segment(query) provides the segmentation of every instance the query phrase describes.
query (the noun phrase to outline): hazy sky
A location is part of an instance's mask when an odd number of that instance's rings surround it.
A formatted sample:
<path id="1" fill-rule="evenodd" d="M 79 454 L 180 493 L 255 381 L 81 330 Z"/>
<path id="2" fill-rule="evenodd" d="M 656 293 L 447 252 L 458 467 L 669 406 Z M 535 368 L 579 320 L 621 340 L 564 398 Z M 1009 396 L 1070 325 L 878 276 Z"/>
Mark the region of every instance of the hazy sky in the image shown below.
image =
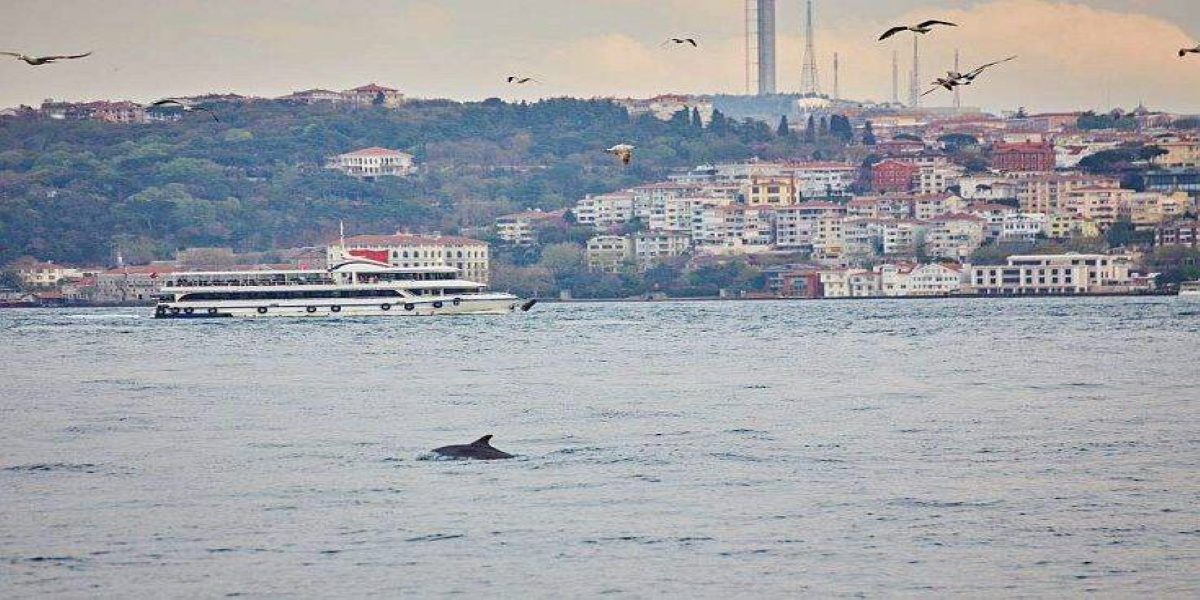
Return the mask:
<path id="1" fill-rule="evenodd" d="M 220 91 L 273 96 L 317 86 L 341 90 L 372 81 L 392 86 L 414 96 L 474 99 L 489 97 L 649 95 L 666 92 L 739 92 L 744 89 L 742 0 L 0 0 L 0 43 L 5 49 L 40 54 L 94 50 L 95 56 L 73 63 L 33 68 L 9 59 L 0 61 L 0 106 L 40 102 L 43 98 L 151 100 L 158 97 Z M 1175 51 L 1200 41 L 1200 0 L 984 0 L 955 2 L 923 0 L 816 0 L 818 49 L 824 88 L 831 88 L 833 52 L 840 53 L 842 95 L 862 99 L 890 98 L 891 51 L 899 50 L 906 71 L 911 44 L 904 38 L 881 44 L 873 41 L 885 26 L 939 16 L 963 24 L 960 29 L 939 31 L 923 39 L 924 80 L 950 68 L 954 49 L 961 48 L 965 67 L 1018 53 L 1020 60 L 990 74 L 965 95 L 964 103 L 992 108 L 1071 109 L 1136 103 L 1200 114 L 1200 55 L 1181 61 Z M 797 90 L 800 76 L 803 0 L 777 0 L 780 13 L 780 86 L 783 91 Z M 701 50 L 659 47 L 666 36 L 691 35 L 701 39 Z M 502 84 L 508 74 L 530 74 L 545 84 L 517 89 Z"/>

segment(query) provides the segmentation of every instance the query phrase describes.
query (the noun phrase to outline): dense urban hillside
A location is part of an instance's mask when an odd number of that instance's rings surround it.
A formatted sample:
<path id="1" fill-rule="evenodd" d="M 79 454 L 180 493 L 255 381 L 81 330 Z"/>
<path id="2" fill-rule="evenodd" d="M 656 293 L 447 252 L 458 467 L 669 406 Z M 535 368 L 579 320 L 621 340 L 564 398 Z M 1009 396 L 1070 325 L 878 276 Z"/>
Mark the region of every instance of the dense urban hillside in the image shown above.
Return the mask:
<path id="1" fill-rule="evenodd" d="M 335 233 L 340 219 L 355 233 L 409 230 L 453 232 L 490 223 L 493 216 L 528 207 L 563 208 L 584 195 L 662 178 L 669 169 L 715 160 L 812 154 L 819 149 L 792 135 L 780 136 L 764 123 L 736 122 L 718 116 L 706 128 L 693 124 L 689 115 L 666 123 L 647 116 L 634 118 L 611 102 L 558 99 L 533 104 L 417 102 L 396 109 L 290 105 L 274 101 L 212 106 L 219 123 L 196 111 L 175 123 L 125 124 L 26 118 L 0 118 L 0 264 L 23 255 L 74 263 L 110 263 L 118 249 L 132 261 L 168 256 L 179 247 L 229 246 L 239 250 L 260 250 L 322 242 Z M 365 182 L 322 168 L 327 157 L 375 145 L 414 153 L 421 169 L 417 176 Z M 639 146 L 634 165 L 623 167 L 602 149 L 621 141 Z"/>

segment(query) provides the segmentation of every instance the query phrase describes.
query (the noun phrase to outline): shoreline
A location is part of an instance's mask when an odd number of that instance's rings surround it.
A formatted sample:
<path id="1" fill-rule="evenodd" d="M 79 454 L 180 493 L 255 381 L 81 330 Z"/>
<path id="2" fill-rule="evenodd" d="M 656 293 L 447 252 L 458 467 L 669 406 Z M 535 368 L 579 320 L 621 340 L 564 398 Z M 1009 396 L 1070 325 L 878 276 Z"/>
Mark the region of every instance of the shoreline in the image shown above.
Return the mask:
<path id="1" fill-rule="evenodd" d="M 1060 295 L 965 295 L 891 296 L 838 297 L 830 298 L 780 297 L 721 297 L 717 296 L 648 298 L 644 297 L 622 298 L 598 298 L 594 299 L 576 298 L 569 299 L 553 298 L 531 298 L 541 304 L 619 304 L 652 303 L 715 302 L 769 302 L 773 301 L 794 302 L 842 302 L 865 301 L 927 301 L 960 299 L 973 300 L 996 299 L 1073 299 L 1096 298 L 1151 297 L 1180 297 L 1177 292 L 1121 292 L 1119 293 L 1096 293 Z M 0 306 L 0 311 L 11 310 L 58 309 L 153 308 L 154 304 L 61 304 L 41 306 Z"/>

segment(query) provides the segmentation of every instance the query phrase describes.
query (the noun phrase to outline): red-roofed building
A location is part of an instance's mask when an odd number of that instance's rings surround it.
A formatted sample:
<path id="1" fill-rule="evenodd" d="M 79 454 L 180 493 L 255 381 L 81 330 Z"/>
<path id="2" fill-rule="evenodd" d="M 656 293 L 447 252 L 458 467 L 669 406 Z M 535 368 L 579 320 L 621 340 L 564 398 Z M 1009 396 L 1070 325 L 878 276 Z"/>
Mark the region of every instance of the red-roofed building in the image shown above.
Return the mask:
<path id="1" fill-rule="evenodd" d="M 1052 171 L 1056 165 L 1056 155 L 1053 145 L 1046 143 L 1016 143 L 1010 144 L 1000 143 L 993 148 L 990 164 L 993 169 L 1005 172 L 1037 172 Z"/>
<path id="2" fill-rule="evenodd" d="M 393 266 L 406 268 L 436 266 L 450 266 L 459 269 L 466 279 L 483 283 L 488 282 L 490 256 L 488 244 L 482 241 L 464 237 L 437 235 L 422 235 L 399 233 L 393 235 L 363 235 L 346 239 L 344 248 L 336 245 L 328 247 L 329 264 L 335 264 L 349 256 L 361 257 L 388 263 Z"/>
<path id="3" fill-rule="evenodd" d="M 888 159 L 876 164 L 871 167 L 871 186 L 873 191 L 877 193 L 898 192 L 906 192 L 911 190 L 920 171 L 920 167 L 893 159 Z"/>
<path id="4" fill-rule="evenodd" d="M 370 180 L 385 176 L 396 176 L 403 177 L 412 174 L 416 169 L 414 157 L 409 154 L 395 150 L 378 147 L 372 147 L 332 157 L 327 164 L 327 168 L 339 170 L 351 176 Z"/>
<path id="5" fill-rule="evenodd" d="M 395 108 L 405 103 L 405 96 L 397 90 L 372 83 L 345 91 L 342 95 L 355 105 L 362 106 L 382 106 L 390 108 Z"/>

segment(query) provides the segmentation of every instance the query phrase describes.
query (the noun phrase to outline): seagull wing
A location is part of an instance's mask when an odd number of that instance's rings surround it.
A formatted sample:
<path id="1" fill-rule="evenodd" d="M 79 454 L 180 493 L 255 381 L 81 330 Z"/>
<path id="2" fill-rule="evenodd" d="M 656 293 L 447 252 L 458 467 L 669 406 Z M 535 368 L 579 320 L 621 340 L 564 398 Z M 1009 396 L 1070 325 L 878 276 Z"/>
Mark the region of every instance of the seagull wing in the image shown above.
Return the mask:
<path id="1" fill-rule="evenodd" d="M 52 56 L 40 57 L 44 60 L 66 60 L 83 58 L 89 56 L 93 53 L 88 51 L 87 53 L 74 55 L 66 55 Z"/>
<path id="2" fill-rule="evenodd" d="M 689 38 L 685 40 L 685 41 L 690 44 L 694 47 L 698 47 L 698 44 L 696 40 L 691 38 Z"/>
<path id="3" fill-rule="evenodd" d="M 904 26 L 898 26 L 892 28 L 888 30 L 879 37 L 878 41 L 882 41 L 887 39 L 901 32 L 910 30 L 909 28 Z"/>
<path id="4" fill-rule="evenodd" d="M 214 122 L 220 122 L 220 120 L 214 112 L 206 108 L 202 107 L 194 107 L 193 110 L 202 111 L 206 113 L 213 118 Z"/>
<path id="5" fill-rule="evenodd" d="M 942 25 L 946 26 L 957 27 L 957 24 L 945 21 L 937 20 L 929 20 L 924 22 L 923 22 L 918 25 L 919 28 L 926 28 L 930 27 L 934 25 Z"/>
<path id="6" fill-rule="evenodd" d="M 1017 56 L 1012 56 L 1005 59 L 982 65 L 964 76 L 969 79 L 973 79 L 983 72 L 987 69 L 1013 60 L 1017 58 Z"/>
<path id="7" fill-rule="evenodd" d="M 13 52 L 0 52 L 0 55 L 5 55 L 20 58 L 24 56 L 24 55 L 19 53 Z"/>
<path id="8" fill-rule="evenodd" d="M 941 86 L 936 86 L 921 94 L 921 98 L 935 92 L 939 90 Z"/>

